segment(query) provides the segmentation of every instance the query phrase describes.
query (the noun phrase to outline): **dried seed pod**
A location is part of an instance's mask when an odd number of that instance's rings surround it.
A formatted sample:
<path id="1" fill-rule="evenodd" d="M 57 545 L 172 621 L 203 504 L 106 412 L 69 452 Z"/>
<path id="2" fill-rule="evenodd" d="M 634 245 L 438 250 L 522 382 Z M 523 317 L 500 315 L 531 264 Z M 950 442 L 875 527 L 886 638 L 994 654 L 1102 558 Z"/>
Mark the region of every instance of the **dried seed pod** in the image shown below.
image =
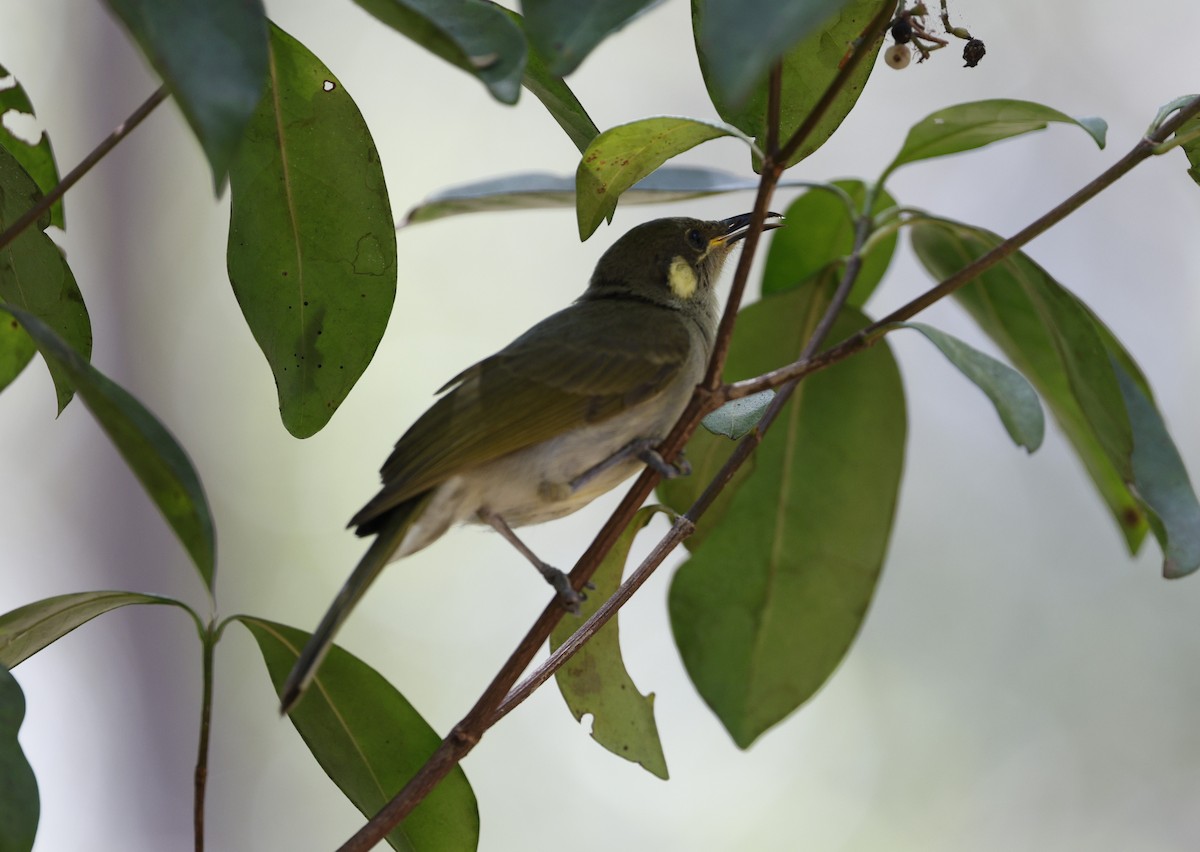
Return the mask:
<path id="1" fill-rule="evenodd" d="M 908 46 L 903 44 L 895 44 L 886 50 L 884 55 L 886 63 L 891 67 L 898 70 L 906 67 L 910 64 L 911 58 L 911 52 Z"/>
<path id="2" fill-rule="evenodd" d="M 965 67 L 976 67 L 979 62 L 984 56 L 986 52 L 985 44 L 982 40 L 973 38 L 966 43 L 963 50 L 963 56 L 965 63 Z"/>

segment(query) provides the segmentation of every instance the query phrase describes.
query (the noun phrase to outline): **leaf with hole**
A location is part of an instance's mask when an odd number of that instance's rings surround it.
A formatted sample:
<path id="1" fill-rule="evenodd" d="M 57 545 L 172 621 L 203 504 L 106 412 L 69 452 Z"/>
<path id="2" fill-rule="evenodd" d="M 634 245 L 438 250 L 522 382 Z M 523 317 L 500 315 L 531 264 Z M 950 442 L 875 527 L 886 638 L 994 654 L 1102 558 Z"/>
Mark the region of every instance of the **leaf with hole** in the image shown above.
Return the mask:
<path id="1" fill-rule="evenodd" d="M 322 768 L 364 816 L 374 816 L 415 773 L 441 743 L 441 738 L 397 690 L 376 671 L 337 645 L 333 645 L 303 698 L 287 715 Z M 479 818 L 475 797 L 461 767 L 455 767 L 403 822 L 387 835 L 387 842 L 396 850 L 473 850 L 478 846 Z M 310 634 L 285 625 L 244 615 L 235 617 L 247 628 L 259 646 L 276 692 L 280 690 Z"/>
<path id="2" fill-rule="evenodd" d="M 171 91 L 209 160 L 216 187 L 222 187 L 243 134 L 260 100 L 267 74 L 267 22 L 261 0 L 206 0 L 202 2 L 146 2 L 142 0 L 106 0 Z"/>
<path id="3" fill-rule="evenodd" d="M 61 250 L 42 230 L 51 222 L 48 213 L 0 250 L 0 308 L 6 303 L 36 316 L 85 360 L 90 357 L 92 342 L 90 319 L 78 286 Z M 41 192 L 19 161 L 4 148 L 0 146 L 0 232 L 12 224 L 42 198 Z M 24 368 L 36 347 L 28 335 L 12 317 L 4 317 L 0 340 L 0 388 L 7 387 Z M 47 365 L 54 382 L 59 412 L 69 403 L 73 393 L 71 381 L 53 360 L 47 359 Z"/>
<path id="4" fill-rule="evenodd" d="M 42 195 L 46 195 L 59 181 L 59 175 L 50 140 L 45 130 L 40 132 L 36 142 L 29 142 L 13 133 L 5 123 L 9 115 L 27 116 L 31 120 L 35 118 L 35 113 L 31 102 L 23 87 L 0 64 L 0 145 L 12 155 L 35 182 Z M 65 227 L 63 201 L 60 197 L 51 208 L 50 226 Z M 5 77 L 12 81 L 6 85 L 3 81 Z"/>
<path id="5" fill-rule="evenodd" d="M 642 695 L 626 669 L 620 648 L 618 621 L 615 615 L 555 674 L 558 687 L 576 720 L 581 722 L 585 715 L 592 715 L 591 736 L 602 746 L 617 755 L 638 764 L 659 778 L 668 779 L 667 767 L 653 712 L 654 694 Z M 640 509 L 595 572 L 587 599 L 581 604 L 579 617 L 560 620 L 550 637 L 551 652 L 557 650 L 620 586 L 624 567 L 635 537 L 663 507 L 648 506 Z"/>
<path id="6" fill-rule="evenodd" d="M 34 316 L 12 306 L 0 306 L 0 311 L 7 311 L 15 317 L 34 340 L 43 357 L 69 381 L 114 444 L 188 552 L 210 594 L 215 581 L 215 534 L 210 510 L 199 478 L 185 452 L 161 423 L 129 393 L 96 370 L 48 326 Z"/>
<path id="7" fill-rule="evenodd" d="M 244 315 L 274 374 L 283 424 L 295 437 L 311 437 L 327 423 L 372 359 L 389 318 L 396 291 L 397 263 L 395 230 L 378 152 L 356 105 L 338 79 L 300 43 L 272 25 L 270 84 L 230 170 L 232 204 L 227 256 L 229 278 Z"/>

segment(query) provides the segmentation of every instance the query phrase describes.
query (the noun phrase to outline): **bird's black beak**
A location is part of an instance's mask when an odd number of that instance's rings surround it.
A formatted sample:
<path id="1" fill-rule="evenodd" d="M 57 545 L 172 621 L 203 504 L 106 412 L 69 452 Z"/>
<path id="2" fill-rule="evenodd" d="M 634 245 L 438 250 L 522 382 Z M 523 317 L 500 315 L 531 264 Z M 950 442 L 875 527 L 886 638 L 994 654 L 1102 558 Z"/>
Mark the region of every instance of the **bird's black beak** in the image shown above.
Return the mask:
<path id="1" fill-rule="evenodd" d="M 742 239 L 747 235 L 753 213 L 745 213 L 722 220 L 722 224 L 726 225 L 727 231 L 723 241 L 727 244 L 732 244 Z M 763 231 L 783 227 L 782 215 L 772 212 L 768 212 L 763 227 Z"/>

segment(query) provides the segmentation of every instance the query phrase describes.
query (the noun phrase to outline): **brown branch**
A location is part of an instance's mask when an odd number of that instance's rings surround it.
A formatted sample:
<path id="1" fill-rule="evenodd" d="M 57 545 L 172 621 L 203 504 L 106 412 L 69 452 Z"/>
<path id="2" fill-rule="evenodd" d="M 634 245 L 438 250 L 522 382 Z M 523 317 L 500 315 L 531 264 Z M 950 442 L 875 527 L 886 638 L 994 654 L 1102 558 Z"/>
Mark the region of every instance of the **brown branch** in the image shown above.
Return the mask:
<path id="1" fill-rule="evenodd" d="M 158 89 L 70 172 L 31 208 L 0 234 L 0 249 L 6 247 L 26 229 L 43 215 L 76 183 L 114 147 L 121 141 L 168 96 L 167 87 L 163 86 Z"/>

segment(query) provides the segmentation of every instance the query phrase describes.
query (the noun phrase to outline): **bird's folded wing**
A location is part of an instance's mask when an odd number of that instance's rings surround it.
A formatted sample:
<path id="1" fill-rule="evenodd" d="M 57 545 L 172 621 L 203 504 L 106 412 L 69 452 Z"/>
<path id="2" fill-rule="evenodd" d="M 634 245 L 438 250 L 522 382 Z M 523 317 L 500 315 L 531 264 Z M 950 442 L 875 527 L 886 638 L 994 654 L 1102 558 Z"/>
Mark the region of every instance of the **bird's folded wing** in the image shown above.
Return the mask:
<path id="1" fill-rule="evenodd" d="M 351 526 L 366 523 L 394 506 L 442 482 L 455 473 L 562 434 L 585 423 L 602 421 L 654 396 L 670 384 L 687 361 L 691 341 L 685 321 L 672 309 L 644 303 L 580 302 L 540 323 L 500 352 L 462 372 L 446 387 L 450 389 L 402 437 L 382 469 L 383 489 L 351 520 Z"/>

